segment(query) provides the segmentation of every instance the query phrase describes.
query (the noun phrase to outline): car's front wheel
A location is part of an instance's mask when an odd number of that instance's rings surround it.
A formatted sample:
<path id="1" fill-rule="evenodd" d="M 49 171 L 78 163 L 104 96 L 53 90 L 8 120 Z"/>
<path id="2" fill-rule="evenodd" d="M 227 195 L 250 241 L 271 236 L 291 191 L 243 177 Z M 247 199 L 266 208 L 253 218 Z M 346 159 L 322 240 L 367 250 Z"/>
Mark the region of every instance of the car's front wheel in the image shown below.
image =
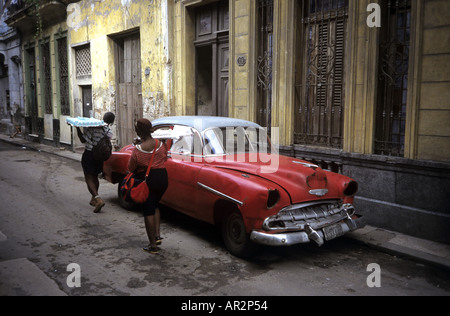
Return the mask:
<path id="1" fill-rule="evenodd" d="M 244 258 L 252 255 L 257 251 L 258 245 L 252 242 L 249 235 L 246 231 L 244 222 L 240 213 L 236 211 L 227 214 L 222 222 L 222 237 L 226 247 L 230 252 L 232 254 L 238 257 Z"/>

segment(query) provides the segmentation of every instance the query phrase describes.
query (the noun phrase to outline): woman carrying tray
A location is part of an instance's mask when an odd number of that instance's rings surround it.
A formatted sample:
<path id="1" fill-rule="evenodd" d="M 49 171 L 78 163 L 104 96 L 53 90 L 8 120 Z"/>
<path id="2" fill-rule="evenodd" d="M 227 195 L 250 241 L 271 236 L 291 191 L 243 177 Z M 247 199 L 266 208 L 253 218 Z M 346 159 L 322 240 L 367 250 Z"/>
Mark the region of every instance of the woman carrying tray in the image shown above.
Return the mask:
<path id="1" fill-rule="evenodd" d="M 111 139 L 112 137 L 112 132 L 109 127 L 115 121 L 115 115 L 110 112 L 104 113 L 103 120 L 106 126 L 90 127 L 86 127 L 84 135 L 79 126 L 77 126 L 77 134 L 81 142 L 85 144 L 85 150 L 82 156 L 82 165 L 86 183 L 89 191 L 92 196 L 90 203 L 90 205 L 94 206 L 94 213 L 100 212 L 105 203 L 100 197 L 98 193 L 99 187 L 99 181 L 98 176 L 103 170 L 103 161 L 99 161 L 94 159 L 92 148 L 106 135 Z"/>

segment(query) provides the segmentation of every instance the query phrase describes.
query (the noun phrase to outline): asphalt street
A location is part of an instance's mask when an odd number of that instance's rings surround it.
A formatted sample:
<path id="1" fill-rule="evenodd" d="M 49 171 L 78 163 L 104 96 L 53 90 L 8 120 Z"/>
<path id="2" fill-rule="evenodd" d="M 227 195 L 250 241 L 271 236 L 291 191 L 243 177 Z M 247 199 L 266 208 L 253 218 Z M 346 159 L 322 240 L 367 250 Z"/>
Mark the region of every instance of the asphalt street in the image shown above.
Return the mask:
<path id="1" fill-rule="evenodd" d="M 117 199 L 117 186 L 101 181 L 100 193 L 107 204 L 100 214 L 93 214 L 90 199 L 83 177 L 80 163 L 73 160 L 0 142 L 0 295 L 185 295 L 189 296 L 214 295 L 222 296 L 311 295 L 450 295 L 450 271 L 424 263 L 420 263 L 378 251 L 345 237 L 333 240 L 321 247 L 311 244 L 281 248 L 263 247 L 255 257 L 245 260 L 234 257 L 226 251 L 216 228 L 189 218 L 170 209 L 163 209 L 161 231 L 164 238 L 160 255 L 151 255 L 142 251 L 141 247 L 147 244 L 142 214 L 119 207 Z"/>

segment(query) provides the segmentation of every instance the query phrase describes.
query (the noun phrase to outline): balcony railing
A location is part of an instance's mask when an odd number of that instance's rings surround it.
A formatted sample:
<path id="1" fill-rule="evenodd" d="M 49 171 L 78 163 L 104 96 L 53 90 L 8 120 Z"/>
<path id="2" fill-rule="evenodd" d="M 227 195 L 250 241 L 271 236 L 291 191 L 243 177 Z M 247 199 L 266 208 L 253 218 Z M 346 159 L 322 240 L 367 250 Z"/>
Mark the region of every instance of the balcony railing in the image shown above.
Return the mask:
<path id="1" fill-rule="evenodd" d="M 10 0 L 5 7 L 5 15 L 6 17 L 5 22 L 10 26 L 18 29 L 23 35 L 28 34 L 34 34 L 41 29 L 51 26 L 66 20 L 67 12 L 66 14 L 67 6 L 71 3 L 79 2 L 79 0 Z"/>

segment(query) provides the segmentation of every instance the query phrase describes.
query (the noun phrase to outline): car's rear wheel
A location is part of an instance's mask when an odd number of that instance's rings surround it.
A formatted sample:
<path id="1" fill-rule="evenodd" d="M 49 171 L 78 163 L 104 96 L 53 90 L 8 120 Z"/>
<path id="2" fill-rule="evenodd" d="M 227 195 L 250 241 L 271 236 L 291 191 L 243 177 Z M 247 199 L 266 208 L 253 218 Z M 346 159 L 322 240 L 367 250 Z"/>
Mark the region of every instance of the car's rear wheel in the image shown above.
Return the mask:
<path id="1" fill-rule="evenodd" d="M 129 201 L 124 200 L 121 194 L 120 189 L 121 184 L 119 181 L 117 192 L 118 197 L 120 206 L 128 210 L 131 210 L 134 206 L 135 205 L 131 202 L 127 202 Z"/>
<path id="2" fill-rule="evenodd" d="M 258 245 L 252 242 L 249 235 L 246 231 L 244 222 L 240 213 L 235 211 L 226 215 L 222 223 L 222 237 L 226 247 L 230 252 L 232 254 L 238 257 L 244 258 L 252 255 L 257 251 Z"/>

